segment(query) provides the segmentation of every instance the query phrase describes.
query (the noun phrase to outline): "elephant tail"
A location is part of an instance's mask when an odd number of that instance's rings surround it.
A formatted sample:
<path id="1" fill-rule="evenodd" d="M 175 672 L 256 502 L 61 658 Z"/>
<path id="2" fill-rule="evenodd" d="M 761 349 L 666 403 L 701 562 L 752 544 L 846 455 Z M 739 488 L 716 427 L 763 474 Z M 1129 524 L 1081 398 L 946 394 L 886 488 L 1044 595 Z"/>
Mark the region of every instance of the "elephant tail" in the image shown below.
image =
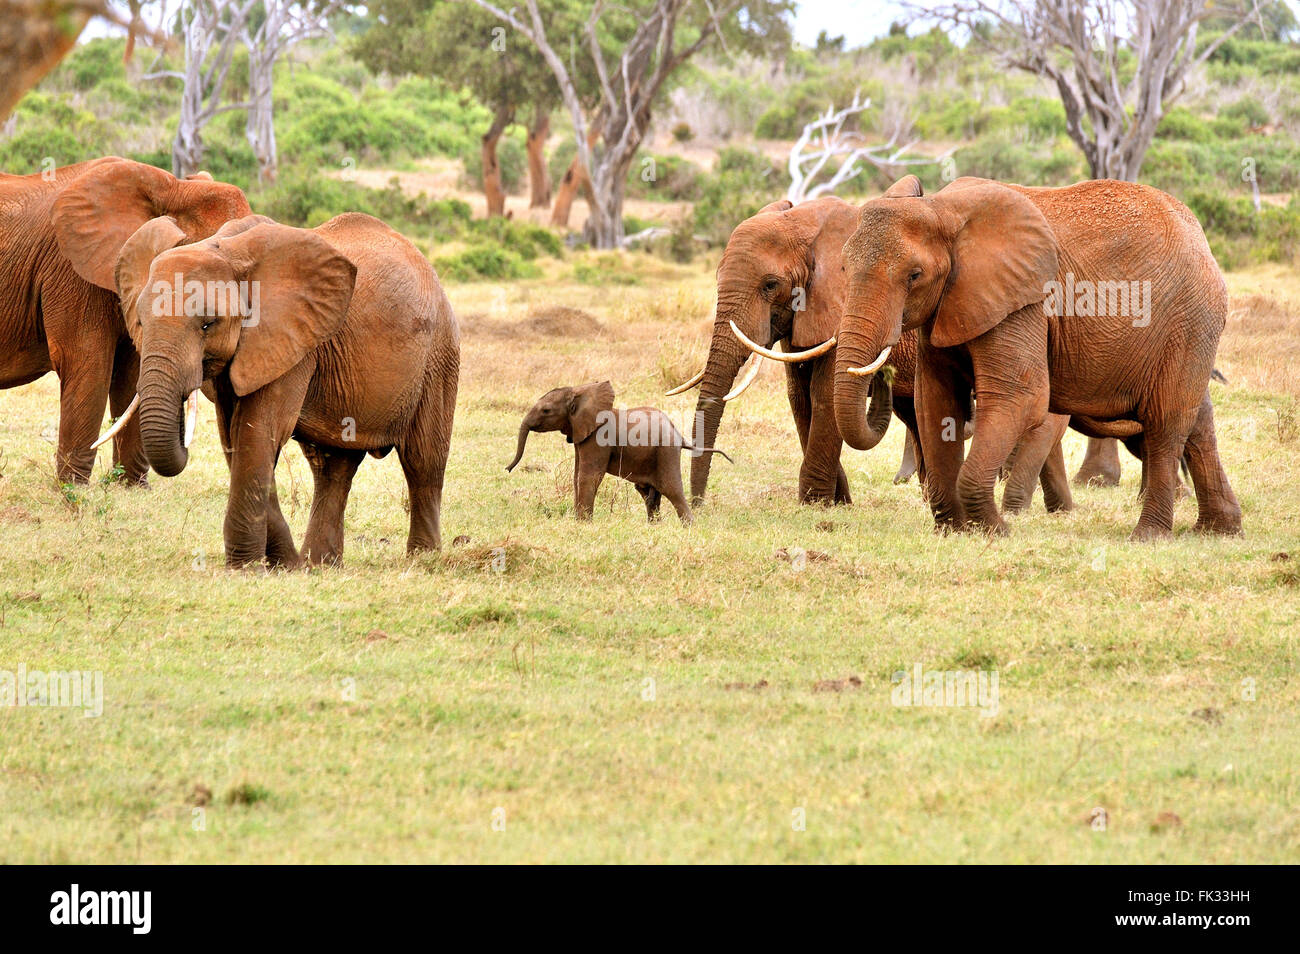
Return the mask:
<path id="1" fill-rule="evenodd" d="M 1095 438 L 1120 438 L 1131 437 L 1142 433 L 1142 426 L 1140 422 L 1129 420 L 1104 421 L 1080 415 L 1073 415 L 1070 420 L 1071 427 L 1087 436 Z"/>
<path id="2" fill-rule="evenodd" d="M 1212 368 L 1211 380 L 1217 381 L 1222 384 L 1227 385 L 1229 384 L 1228 379 L 1216 368 Z"/>
<path id="3" fill-rule="evenodd" d="M 683 443 L 682 448 L 696 455 L 699 455 L 707 453 L 712 454 L 718 454 L 725 458 L 730 463 L 734 465 L 734 461 L 724 450 L 713 448 L 697 448 L 687 443 Z"/>

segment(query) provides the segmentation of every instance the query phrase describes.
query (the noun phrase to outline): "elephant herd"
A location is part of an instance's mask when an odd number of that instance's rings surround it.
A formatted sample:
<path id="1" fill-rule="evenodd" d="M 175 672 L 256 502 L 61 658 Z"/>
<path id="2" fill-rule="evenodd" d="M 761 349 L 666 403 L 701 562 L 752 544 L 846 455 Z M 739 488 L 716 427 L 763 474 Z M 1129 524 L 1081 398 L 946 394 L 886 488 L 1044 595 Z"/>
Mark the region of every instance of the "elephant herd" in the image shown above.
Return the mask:
<path id="1" fill-rule="evenodd" d="M 764 358 L 786 362 L 788 399 L 804 451 L 798 489 L 802 501 L 850 502 L 840 448 L 872 449 L 882 438 L 893 413 L 905 424 L 937 528 L 1006 532 L 993 492 L 1000 472 L 1010 470 L 1004 508 L 1022 509 L 1040 479 L 1049 511 L 1071 506 L 1059 440 L 1067 425 L 1092 438 L 1119 438 L 1143 464 L 1142 509 L 1134 539 L 1170 536 L 1181 462 L 1192 478 L 1198 506 L 1197 531 L 1240 533 L 1241 511 L 1218 456 L 1208 384 L 1226 314 L 1226 288 L 1199 223 L 1187 208 L 1164 192 L 1133 183 L 1097 179 L 1062 188 L 1030 188 L 964 177 L 927 197 L 916 176 L 906 176 L 881 196 L 856 208 L 836 198 L 772 203 L 734 229 L 718 270 L 718 304 L 708 358 L 703 370 L 670 394 L 699 386 L 696 444 L 714 443 L 726 403 L 742 393 Z M 702 500 L 711 468 L 707 456 L 692 464 L 691 496 Z"/>
<path id="2" fill-rule="evenodd" d="M 912 175 L 858 208 L 835 198 L 770 205 L 735 228 L 718 268 L 718 307 L 705 369 L 673 393 L 699 386 L 695 447 L 712 447 L 725 405 L 747 387 L 763 357 L 786 362 L 788 397 L 803 451 L 799 499 L 846 504 L 852 499 L 840 458 L 843 443 L 866 450 L 880 442 L 893 414 L 902 420 L 937 527 L 1006 530 L 992 493 L 1000 471 L 1010 471 L 1003 507 L 1021 509 L 1040 480 L 1049 510 L 1071 506 L 1059 440 L 1067 425 L 1093 438 L 1119 438 L 1143 463 L 1143 501 L 1136 539 L 1170 535 L 1180 460 L 1195 486 L 1199 530 L 1239 533 L 1241 512 L 1218 458 L 1208 384 L 1227 305 L 1223 282 L 1196 218 L 1169 195 L 1140 185 L 1100 180 L 1052 190 L 961 178 L 929 197 Z M 28 176 L 0 175 L 0 388 L 19 386 L 54 370 L 61 386 L 56 475 L 61 483 L 88 481 L 98 445 L 111 438 L 115 469 L 126 483 L 144 483 L 149 466 L 169 477 L 186 467 L 199 391 L 213 402 L 231 482 L 223 533 L 228 564 L 292 567 L 341 559 L 346 496 L 362 458 L 397 452 L 411 497 L 408 551 L 439 548 L 442 489 L 456 401 L 460 348 L 456 318 L 428 260 L 402 235 L 370 216 L 347 212 L 314 229 L 290 228 L 253 213 L 242 191 L 202 174 L 182 180 L 152 166 L 111 157 Z M 274 468 L 289 438 L 300 442 L 316 487 L 303 548 L 296 548 L 276 496 Z M 712 454 L 691 461 L 691 497 L 704 498 Z M 116 423 L 97 442 L 106 404 Z M 647 513 L 657 511 L 658 495 L 648 483 Z"/>

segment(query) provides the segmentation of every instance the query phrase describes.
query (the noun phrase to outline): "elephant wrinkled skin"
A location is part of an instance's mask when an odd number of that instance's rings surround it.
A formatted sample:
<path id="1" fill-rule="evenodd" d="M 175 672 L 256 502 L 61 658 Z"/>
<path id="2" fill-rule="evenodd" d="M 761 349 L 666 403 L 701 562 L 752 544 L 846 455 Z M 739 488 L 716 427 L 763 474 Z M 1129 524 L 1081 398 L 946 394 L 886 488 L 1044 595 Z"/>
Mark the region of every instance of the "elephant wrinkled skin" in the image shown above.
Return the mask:
<path id="1" fill-rule="evenodd" d="M 912 329 L 918 332 L 916 399 L 921 450 L 930 472 L 930 502 L 937 526 L 961 529 L 970 523 L 998 533 L 1006 529 L 992 498 L 996 476 L 1021 435 L 1052 413 L 1071 415 L 1071 425 L 1091 437 L 1122 437 L 1144 461 L 1146 490 L 1135 539 L 1170 535 L 1179 458 L 1185 453 L 1198 502 L 1197 530 L 1239 533 L 1240 509 L 1218 457 L 1208 385 L 1226 313 L 1226 288 L 1199 224 L 1186 207 L 1158 189 L 1101 179 L 1063 188 L 1030 188 L 965 177 L 930 195 L 881 199 L 866 203 L 844 253 L 850 279 L 837 350 L 834 387 L 838 421 L 861 418 L 866 382 L 852 373 Z M 968 459 L 960 441 L 943 440 L 944 421 L 965 421 L 970 389 L 975 391 L 979 420 Z M 1112 288 L 1106 306 L 1065 307 L 1066 294 Z"/>
<path id="2" fill-rule="evenodd" d="M 53 370 L 59 376 L 60 400 L 56 477 L 61 483 L 88 482 L 96 454 L 90 447 L 103 421 L 106 403 L 114 417 L 122 415 L 136 391 L 138 360 L 123 321 L 113 271 L 121 247 L 140 226 L 159 215 L 171 215 L 181 233 L 180 242 L 192 242 L 209 237 L 226 222 L 250 214 L 247 200 L 239 189 L 202 174 L 182 181 L 151 165 L 110 157 L 27 176 L 0 175 L 0 389 L 23 385 Z M 148 467 L 134 420 L 116 435 L 112 456 L 127 483 L 144 483 Z"/>
<path id="3" fill-rule="evenodd" d="M 458 381 L 459 333 L 455 316 L 428 260 L 403 236 L 370 216 L 347 212 L 311 230 L 282 226 L 261 215 L 228 223 L 211 240 L 174 248 L 179 231 L 171 218 L 158 217 L 139 229 L 123 247 L 117 273 L 128 329 L 141 354 L 139 418 L 143 443 L 151 464 L 166 477 L 180 472 L 188 461 L 182 407 L 198 387 L 216 404 L 219 435 L 232 478 L 224 529 L 227 564 L 235 566 L 260 563 L 283 567 L 340 561 L 343 549 L 343 516 L 353 476 L 366 453 L 381 457 L 396 448 L 407 482 L 410 502 L 409 552 L 440 547 L 440 507 Z M 300 443 L 313 471 L 315 490 L 301 557 L 278 505 L 273 474 L 281 449 L 291 437 Z M 175 308 L 177 279 L 207 289 L 201 308 Z M 211 297 L 224 287 L 240 294 L 234 306 Z"/>

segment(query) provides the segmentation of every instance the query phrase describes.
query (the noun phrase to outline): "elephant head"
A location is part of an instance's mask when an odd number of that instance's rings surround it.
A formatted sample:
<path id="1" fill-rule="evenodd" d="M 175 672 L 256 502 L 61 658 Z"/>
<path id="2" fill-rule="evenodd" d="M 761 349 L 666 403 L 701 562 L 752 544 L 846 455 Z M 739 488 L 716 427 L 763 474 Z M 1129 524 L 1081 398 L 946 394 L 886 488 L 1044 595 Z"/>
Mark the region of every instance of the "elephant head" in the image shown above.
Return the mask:
<path id="1" fill-rule="evenodd" d="M 694 446 L 714 445 L 726 402 L 737 398 L 752 382 L 764 357 L 792 364 L 818 357 L 833 350 L 843 299 L 842 246 L 856 224 L 856 208 L 838 198 L 826 197 L 794 205 L 788 200 L 774 202 L 737 226 L 730 237 L 717 272 L 717 301 L 712 339 L 705 368 L 683 385 L 668 392 L 673 395 L 699 385 L 693 441 Z M 703 500 L 710 471 L 710 454 L 692 458 L 690 491 L 695 504 Z M 882 390 L 871 415 L 883 434 L 890 412 L 887 391 Z M 779 341 L 787 342 L 784 353 L 772 349 Z M 748 359 L 748 366 L 738 386 L 735 380 Z"/>
<path id="2" fill-rule="evenodd" d="M 280 225 L 263 216 L 248 216 L 226 224 L 209 240 L 182 246 L 186 233 L 175 217 L 159 216 L 139 228 L 123 246 L 115 272 L 128 332 L 142 355 L 137 400 L 143 445 L 151 466 L 163 476 L 174 476 L 186 467 L 194 404 L 187 422 L 183 410 L 188 396 L 193 403 L 202 384 L 224 374 L 237 397 L 252 393 L 282 376 L 340 328 L 347 314 L 356 280 L 356 266 L 315 232 Z"/>
<path id="3" fill-rule="evenodd" d="M 851 447 L 862 448 L 861 434 L 870 433 L 864 409 L 869 378 L 905 330 L 919 328 L 931 347 L 945 348 L 963 344 L 990 330 L 1010 314 L 1047 296 L 1047 284 L 1056 278 L 1058 257 L 1054 232 L 1038 209 L 1022 193 L 988 180 L 962 178 L 932 196 L 888 194 L 861 207 L 857 228 L 843 248 L 847 285 L 835 361 L 835 414 L 838 428 Z"/>
<path id="4" fill-rule="evenodd" d="M 122 246 L 142 225 L 160 216 L 169 216 L 179 231 L 178 243 L 190 243 L 210 237 L 228 221 L 248 216 L 251 211 L 244 193 L 236 186 L 215 181 L 205 172 L 181 180 L 154 166 L 114 157 L 95 162 L 63 188 L 52 207 L 52 223 L 58 248 L 81 278 L 107 291 L 116 292 L 115 269 Z"/>
<path id="5" fill-rule="evenodd" d="M 610 381 L 591 382 L 578 388 L 567 387 L 554 389 L 542 396 L 525 415 L 519 427 L 516 456 L 505 469 L 511 472 L 523 457 L 529 432 L 562 431 L 570 443 L 579 444 L 586 440 L 597 427 L 602 415 L 612 411 L 615 395 Z"/>

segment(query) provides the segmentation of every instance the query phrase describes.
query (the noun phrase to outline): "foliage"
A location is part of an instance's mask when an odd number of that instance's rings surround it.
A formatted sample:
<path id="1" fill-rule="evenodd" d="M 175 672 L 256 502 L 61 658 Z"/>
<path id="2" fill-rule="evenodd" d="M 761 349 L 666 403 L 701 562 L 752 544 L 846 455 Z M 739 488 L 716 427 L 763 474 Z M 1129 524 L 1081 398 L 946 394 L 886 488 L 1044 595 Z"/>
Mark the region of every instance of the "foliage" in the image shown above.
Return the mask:
<path id="1" fill-rule="evenodd" d="M 724 245 L 736 224 L 754 214 L 761 207 L 783 196 L 789 184 L 787 172 L 759 153 L 736 148 L 725 148 L 720 152 L 714 170 L 700 179 L 700 197 L 694 206 L 695 230 L 714 245 Z"/>

